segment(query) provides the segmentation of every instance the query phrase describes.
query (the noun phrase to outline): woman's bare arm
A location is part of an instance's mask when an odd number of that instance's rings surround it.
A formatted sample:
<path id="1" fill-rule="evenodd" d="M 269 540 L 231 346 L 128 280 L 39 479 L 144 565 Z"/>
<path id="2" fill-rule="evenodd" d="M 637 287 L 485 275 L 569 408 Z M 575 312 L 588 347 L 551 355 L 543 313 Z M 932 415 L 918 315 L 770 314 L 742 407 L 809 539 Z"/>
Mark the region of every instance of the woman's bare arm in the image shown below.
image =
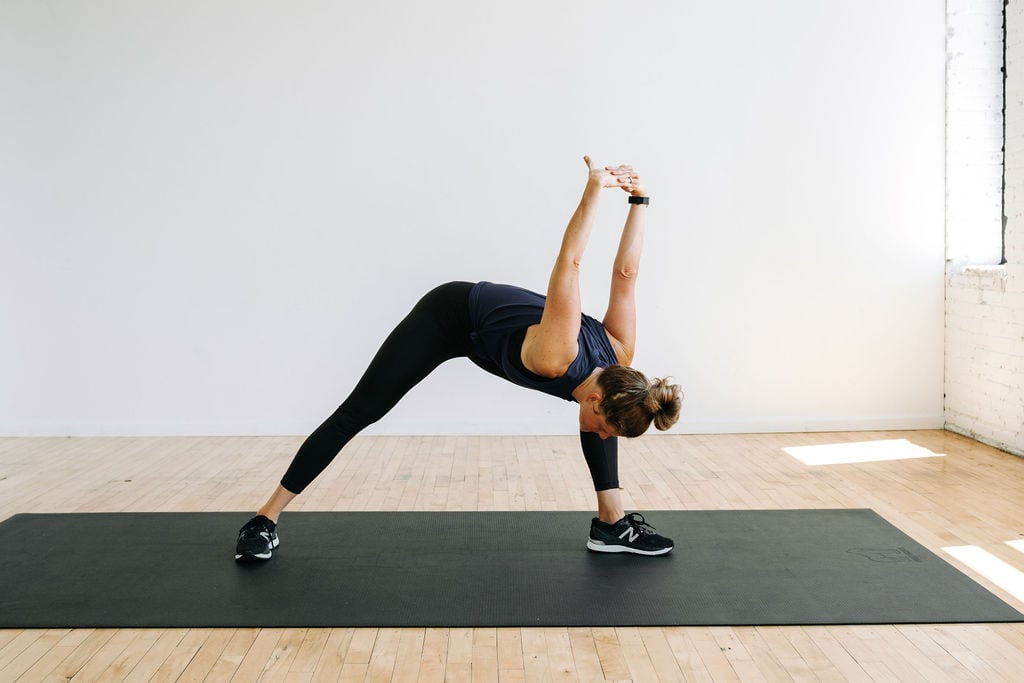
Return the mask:
<path id="1" fill-rule="evenodd" d="M 531 371 L 546 377 L 557 377 L 563 375 L 578 353 L 578 339 L 582 309 L 579 281 L 580 266 L 594 223 L 601 190 L 610 187 L 625 187 L 632 171 L 627 167 L 608 167 L 594 168 L 589 157 L 584 157 L 589 173 L 584 193 L 564 233 L 560 249 L 550 276 L 546 303 L 540 323 L 531 327 L 527 332 L 522 349 L 522 362 Z"/>
<path id="2" fill-rule="evenodd" d="M 636 334 L 636 313 L 635 292 L 643 246 L 647 206 L 643 204 L 631 204 L 622 233 L 612 273 L 608 308 L 602 322 L 612 341 L 621 364 L 630 366 L 635 352 Z M 631 194 L 635 196 L 647 196 L 647 189 L 634 172 Z"/>

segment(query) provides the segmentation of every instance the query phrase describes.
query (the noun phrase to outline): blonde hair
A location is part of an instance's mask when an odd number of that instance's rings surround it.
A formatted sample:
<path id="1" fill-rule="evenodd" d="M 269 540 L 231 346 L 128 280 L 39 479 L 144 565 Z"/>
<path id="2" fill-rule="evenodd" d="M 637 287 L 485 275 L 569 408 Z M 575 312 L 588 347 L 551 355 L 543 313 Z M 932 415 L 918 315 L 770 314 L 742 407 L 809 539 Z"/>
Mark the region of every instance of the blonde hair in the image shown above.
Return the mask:
<path id="1" fill-rule="evenodd" d="M 653 421 L 656 428 L 663 431 L 668 429 L 676 423 L 679 417 L 683 395 L 681 388 L 666 378 L 649 380 L 643 373 L 626 366 L 612 366 L 603 369 L 596 380 L 603 393 L 600 409 L 607 423 L 622 437 L 636 437 L 647 431 Z"/>

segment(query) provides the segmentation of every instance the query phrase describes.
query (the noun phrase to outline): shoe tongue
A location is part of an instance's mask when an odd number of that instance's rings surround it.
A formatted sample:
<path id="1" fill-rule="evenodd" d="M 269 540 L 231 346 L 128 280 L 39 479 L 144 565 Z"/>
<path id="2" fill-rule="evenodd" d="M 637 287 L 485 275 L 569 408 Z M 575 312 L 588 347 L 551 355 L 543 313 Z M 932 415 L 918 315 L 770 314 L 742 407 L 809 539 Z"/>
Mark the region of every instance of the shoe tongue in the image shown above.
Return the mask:
<path id="1" fill-rule="evenodd" d="M 266 517 L 262 515 L 256 515 L 256 519 L 260 521 L 266 525 L 272 530 L 277 527 L 276 526 L 275 522 Z"/>

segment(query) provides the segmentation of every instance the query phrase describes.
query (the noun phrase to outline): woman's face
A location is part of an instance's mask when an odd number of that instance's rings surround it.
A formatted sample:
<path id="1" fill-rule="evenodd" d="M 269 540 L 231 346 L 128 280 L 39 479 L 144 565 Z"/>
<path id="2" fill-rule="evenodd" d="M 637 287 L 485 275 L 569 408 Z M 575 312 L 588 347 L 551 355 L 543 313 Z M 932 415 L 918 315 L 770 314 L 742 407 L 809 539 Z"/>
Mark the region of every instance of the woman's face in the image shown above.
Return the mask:
<path id="1" fill-rule="evenodd" d="M 595 400 L 589 399 L 580 404 L 579 417 L 580 431 L 595 433 L 603 440 L 611 436 L 616 436 L 615 430 L 607 424 L 604 415 L 600 412 L 599 405 L 599 399 Z"/>

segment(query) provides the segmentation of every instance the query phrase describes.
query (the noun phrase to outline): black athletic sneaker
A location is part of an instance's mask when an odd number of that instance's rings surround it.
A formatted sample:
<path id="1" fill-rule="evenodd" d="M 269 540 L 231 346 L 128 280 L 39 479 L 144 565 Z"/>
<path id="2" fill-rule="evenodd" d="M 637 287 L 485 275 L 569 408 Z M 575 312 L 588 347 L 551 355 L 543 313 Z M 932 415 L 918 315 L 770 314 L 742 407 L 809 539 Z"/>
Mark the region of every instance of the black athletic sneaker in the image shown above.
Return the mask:
<path id="1" fill-rule="evenodd" d="M 654 528 L 647 524 L 641 513 L 629 513 L 613 525 L 593 517 L 587 548 L 593 551 L 614 553 L 623 552 L 645 555 L 661 555 L 669 552 L 674 548 L 672 540 L 654 533 Z"/>
<path id="2" fill-rule="evenodd" d="M 249 520 L 240 530 L 236 549 L 235 560 L 241 562 L 252 562 L 265 561 L 271 558 L 273 549 L 278 547 L 280 542 L 276 530 L 276 524 L 265 516 L 259 515 Z"/>

